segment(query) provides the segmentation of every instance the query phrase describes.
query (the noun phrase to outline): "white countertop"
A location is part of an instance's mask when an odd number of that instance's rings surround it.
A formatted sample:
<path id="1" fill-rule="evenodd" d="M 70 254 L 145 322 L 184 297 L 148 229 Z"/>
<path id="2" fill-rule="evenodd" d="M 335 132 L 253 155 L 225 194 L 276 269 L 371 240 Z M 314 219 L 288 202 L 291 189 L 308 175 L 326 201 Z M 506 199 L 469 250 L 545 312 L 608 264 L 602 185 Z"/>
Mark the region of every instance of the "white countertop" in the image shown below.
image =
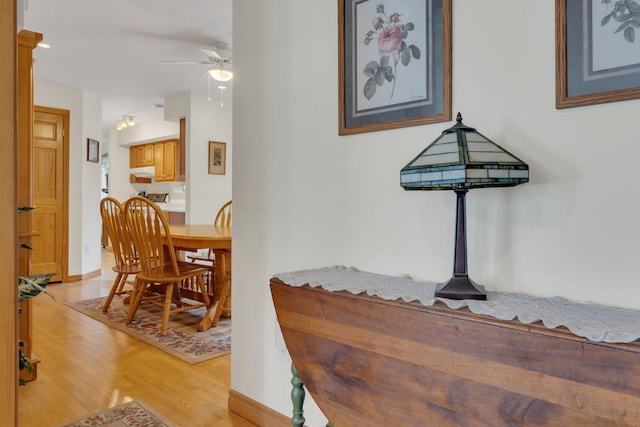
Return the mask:
<path id="1" fill-rule="evenodd" d="M 185 206 L 184 202 L 172 202 L 170 203 L 156 203 L 163 211 L 170 212 L 185 212 Z"/>

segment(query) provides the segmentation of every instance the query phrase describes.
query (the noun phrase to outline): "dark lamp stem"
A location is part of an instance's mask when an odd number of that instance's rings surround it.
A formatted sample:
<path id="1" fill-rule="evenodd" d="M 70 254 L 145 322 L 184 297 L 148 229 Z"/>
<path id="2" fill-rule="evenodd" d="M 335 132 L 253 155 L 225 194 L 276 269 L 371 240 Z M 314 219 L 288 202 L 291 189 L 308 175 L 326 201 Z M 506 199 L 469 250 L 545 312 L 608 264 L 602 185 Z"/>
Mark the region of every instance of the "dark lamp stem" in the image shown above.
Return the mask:
<path id="1" fill-rule="evenodd" d="M 467 299 L 486 300 L 486 294 L 483 286 L 477 284 L 468 277 L 467 270 L 466 220 L 466 205 L 465 196 L 468 190 L 462 183 L 453 188 L 457 196 L 455 245 L 453 275 L 447 282 L 439 284 L 436 289 L 435 296 L 440 297 L 458 300 Z"/>
<path id="2" fill-rule="evenodd" d="M 454 256 L 454 269 L 453 273 L 455 277 L 467 277 L 467 256 L 466 233 L 466 201 L 465 196 L 468 191 L 465 187 L 459 186 L 454 189 L 457 197 L 456 212 L 455 247 Z"/>

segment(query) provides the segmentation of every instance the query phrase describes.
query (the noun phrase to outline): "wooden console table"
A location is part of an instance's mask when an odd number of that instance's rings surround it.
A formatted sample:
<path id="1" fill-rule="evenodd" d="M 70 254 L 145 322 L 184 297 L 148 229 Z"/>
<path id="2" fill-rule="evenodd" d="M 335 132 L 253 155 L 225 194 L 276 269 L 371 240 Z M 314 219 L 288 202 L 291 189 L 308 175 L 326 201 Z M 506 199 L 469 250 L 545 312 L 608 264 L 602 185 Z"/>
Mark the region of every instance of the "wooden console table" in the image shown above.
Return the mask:
<path id="1" fill-rule="evenodd" d="M 277 316 L 289 353 L 302 381 L 320 408 L 335 427 L 352 426 L 524 426 L 640 426 L 640 345 L 638 341 L 628 344 L 594 342 L 574 335 L 564 328 L 548 329 L 539 323 L 530 325 L 473 314 L 467 309 L 452 310 L 439 302 L 432 306 L 382 299 L 378 297 L 306 286 L 291 286 L 274 277 L 270 285 Z"/>

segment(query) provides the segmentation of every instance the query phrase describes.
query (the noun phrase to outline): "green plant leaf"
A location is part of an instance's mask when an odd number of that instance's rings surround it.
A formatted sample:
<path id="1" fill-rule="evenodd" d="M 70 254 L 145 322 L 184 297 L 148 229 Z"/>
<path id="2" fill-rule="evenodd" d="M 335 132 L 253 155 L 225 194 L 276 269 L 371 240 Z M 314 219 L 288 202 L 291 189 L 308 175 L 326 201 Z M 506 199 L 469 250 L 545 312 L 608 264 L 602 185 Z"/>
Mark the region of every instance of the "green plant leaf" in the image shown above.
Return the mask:
<path id="1" fill-rule="evenodd" d="M 384 68 L 385 78 L 386 80 L 390 82 L 394 79 L 393 70 L 391 66 L 387 66 Z"/>
<path id="2" fill-rule="evenodd" d="M 374 61 L 370 61 L 365 67 L 363 71 L 364 75 L 368 77 L 374 77 L 376 74 L 378 67 L 379 69 L 379 64 Z"/>
<path id="3" fill-rule="evenodd" d="M 363 92 L 365 97 L 369 100 L 375 95 L 376 90 L 376 86 L 377 86 L 375 81 L 373 78 L 369 78 L 365 84 L 364 87 Z"/>
<path id="4" fill-rule="evenodd" d="M 18 247 L 19 246 L 21 248 L 29 250 L 32 250 L 32 248 L 28 245 L 24 243 L 19 243 Z"/>
<path id="5" fill-rule="evenodd" d="M 409 48 L 413 57 L 414 58 L 418 60 L 419 60 L 421 56 L 421 52 L 419 48 L 418 47 L 414 45 L 410 45 Z"/>
<path id="6" fill-rule="evenodd" d="M 400 52 L 401 57 L 401 61 L 404 66 L 406 66 L 410 63 L 411 59 L 411 50 L 408 48 L 404 49 Z"/>
<path id="7" fill-rule="evenodd" d="M 404 25 L 406 26 L 404 26 L 407 31 L 415 30 L 413 29 L 415 28 L 413 23 L 411 22 L 408 23 Z"/>
<path id="8" fill-rule="evenodd" d="M 32 207 L 26 206 L 24 207 L 18 207 L 18 213 L 20 213 L 33 210 L 36 208 Z"/>
<path id="9" fill-rule="evenodd" d="M 49 284 L 49 280 L 56 274 L 36 274 L 38 275 L 22 276 L 18 277 L 19 303 L 20 303 L 34 297 L 41 293 L 44 293 L 55 299 L 51 293 L 44 288 Z"/>
<path id="10" fill-rule="evenodd" d="M 380 58 L 380 66 L 382 67 L 386 67 L 389 63 L 390 59 L 388 55 L 385 55 Z"/>
<path id="11" fill-rule="evenodd" d="M 622 24 L 614 31 L 614 33 L 618 33 L 625 29 L 629 24 L 630 26 L 629 22 L 626 22 Z"/>
<path id="12" fill-rule="evenodd" d="M 630 12 L 634 14 L 640 14 L 640 4 L 639 4 L 635 1 L 628 1 L 626 4 L 627 7 Z"/>
<path id="13" fill-rule="evenodd" d="M 631 18 L 631 15 L 627 13 L 626 14 L 616 15 L 614 14 L 613 16 L 615 20 L 619 22 L 623 22 Z"/>
<path id="14" fill-rule="evenodd" d="M 608 14 L 603 17 L 601 21 L 601 26 L 605 26 L 610 20 L 612 15 L 610 14 Z"/>
<path id="15" fill-rule="evenodd" d="M 635 29 L 631 26 L 630 26 L 626 28 L 624 32 L 624 39 L 631 43 L 634 43 L 635 39 Z"/>
<path id="16" fill-rule="evenodd" d="M 376 72 L 376 74 L 374 78 L 377 85 L 381 87 L 384 82 L 385 78 L 385 72 L 383 68 L 381 67 L 379 67 Z"/>

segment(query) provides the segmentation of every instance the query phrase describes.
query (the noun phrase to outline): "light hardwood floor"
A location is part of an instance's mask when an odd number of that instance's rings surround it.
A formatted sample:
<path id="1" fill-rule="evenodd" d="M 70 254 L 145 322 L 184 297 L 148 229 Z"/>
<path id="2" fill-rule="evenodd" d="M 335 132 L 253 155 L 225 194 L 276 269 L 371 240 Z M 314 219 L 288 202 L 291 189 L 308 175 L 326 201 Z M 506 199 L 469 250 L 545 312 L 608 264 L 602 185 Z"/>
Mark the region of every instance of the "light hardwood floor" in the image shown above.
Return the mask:
<path id="1" fill-rule="evenodd" d="M 66 306 L 65 301 L 86 299 L 106 295 L 114 278 L 111 269 L 112 254 L 105 252 L 101 277 L 80 282 L 50 285 L 49 290 L 55 295 L 55 301 L 44 295 L 33 298 L 33 326 L 34 354 L 41 360 L 37 379 L 19 390 L 19 421 L 21 427 L 46 427 L 53 426 L 136 399 L 141 399 L 180 426 L 250 427 L 254 424 L 228 411 L 227 402 L 230 383 L 230 355 L 195 365 L 190 365 L 123 333 L 108 327 Z"/>

